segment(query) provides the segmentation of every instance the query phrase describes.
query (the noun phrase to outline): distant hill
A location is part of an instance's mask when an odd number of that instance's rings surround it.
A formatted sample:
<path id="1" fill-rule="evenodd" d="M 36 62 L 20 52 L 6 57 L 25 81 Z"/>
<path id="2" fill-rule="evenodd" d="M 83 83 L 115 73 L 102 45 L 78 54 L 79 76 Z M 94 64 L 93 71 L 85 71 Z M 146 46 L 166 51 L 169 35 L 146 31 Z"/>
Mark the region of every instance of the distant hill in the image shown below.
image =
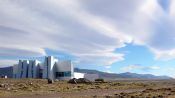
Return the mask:
<path id="1" fill-rule="evenodd" d="M 100 78 L 109 79 L 172 79 L 171 77 L 165 76 L 155 76 L 151 74 L 143 74 L 131 73 L 129 72 L 117 74 L 115 73 L 111 73 L 103 72 L 95 70 L 84 69 L 74 68 L 75 73 L 76 72 L 85 73 L 94 74 L 98 74 Z M 13 70 L 13 68 L 11 67 L 3 67 L 5 68 L 0 68 L 0 76 L 2 75 L 6 75 L 10 78 L 12 78 Z"/>
<path id="2" fill-rule="evenodd" d="M 171 77 L 165 76 L 157 76 L 150 74 L 140 74 L 127 72 L 125 73 L 118 74 L 122 77 L 125 78 L 132 78 L 145 79 L 173 79 Z"/>
<path id="3" fill-rule="evenodd" d="M 86 73 L 91 74 L 98 74 L 100 78 L 111 79 L 120 78 L 120 76 L 118 74 L 108 73 L 95 70 L 84 69 L 74 68 L 74 72 Z"/>
<path id="4" fill-rule="evenodd" d="M 95 70 L 83 69 L 75 68 L 74 71 L 77 72 L 85 73 L 94 74 L 99 74 L 100 79 L 101 78 L 108 79 L 120 79 L 118 78 L 123 79 L 173 79 L 171 77 L 165 76 L 157 76 L 150 74 L 143 74 L 131 73 L 129 72 L 117 74 L 115 73 L 108 73 Z"/>
<path id="5" fill-rule="evenodd" d="M 0 68 L 0 76 L 5 75 L 6 75 L 10 78 L 14 77 L 13 76 L 13 67 L 3 67 L 5 68 Z"/>

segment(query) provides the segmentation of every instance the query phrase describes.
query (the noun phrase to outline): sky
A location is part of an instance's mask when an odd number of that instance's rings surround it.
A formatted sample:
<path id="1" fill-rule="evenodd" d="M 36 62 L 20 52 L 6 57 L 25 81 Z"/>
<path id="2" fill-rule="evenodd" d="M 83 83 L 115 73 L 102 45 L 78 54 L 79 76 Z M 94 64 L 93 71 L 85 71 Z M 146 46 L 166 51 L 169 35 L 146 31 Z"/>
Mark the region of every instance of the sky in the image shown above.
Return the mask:
<path id="1" fill-rule="evenodd" d="M 16 64 L 19 59 L 34 59 L 43 60 L 45 56 L 52 55 L 61 60 L 72 60 L 75 67 L 87 69 L 94 69 L 111 73 L 117 73 L 130 72 L 142 74 L 167 75 L 175 78 L 175 4 L 175 0 L 0 0 L 0 67 L 13 66 L 11 65 Z"/>

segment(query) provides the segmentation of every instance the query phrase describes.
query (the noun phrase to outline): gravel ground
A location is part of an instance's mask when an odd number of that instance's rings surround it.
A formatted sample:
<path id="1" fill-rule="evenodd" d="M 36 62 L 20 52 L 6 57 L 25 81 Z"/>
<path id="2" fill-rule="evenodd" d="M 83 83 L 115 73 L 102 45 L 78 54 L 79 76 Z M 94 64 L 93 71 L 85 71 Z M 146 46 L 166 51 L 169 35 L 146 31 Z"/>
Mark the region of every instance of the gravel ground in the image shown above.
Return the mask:
<path id="1" fill-rule="evenodd" d="M 80 84 L 72 84 L 66 82 L 68 81 L 59 81 L 55 82 L 52 84 L 47 84 L 47 80 L 26 79 L 21 80 L 5 79 L 0 79 L 0 98 L 175 98 L 175 80 L 124 80 L 110 81 L 103 83 Z"/>
<path id="2" fill-rule="evenodd" d="M 5 97 L 3 98 L 66 98 L 64 97 L 69 98 L 79 98 L 84 97 L 82 98 L 88 97 L 86 98 L 98 96 L 101 97 L 99 96 L 103 97 L 112 95 L 116 93 L 128 92 L 127 93 L 138 91 L 143 91 L 143 89 L 135 89 L 121 90 L 109 89 L 107 90 L 89 90 L 85 91 L 73 92 L 67 92 L 59 93 L 59 92 L 55 94 L 37 95 L 23 96 L 25 95 L 21 96 Z"/>

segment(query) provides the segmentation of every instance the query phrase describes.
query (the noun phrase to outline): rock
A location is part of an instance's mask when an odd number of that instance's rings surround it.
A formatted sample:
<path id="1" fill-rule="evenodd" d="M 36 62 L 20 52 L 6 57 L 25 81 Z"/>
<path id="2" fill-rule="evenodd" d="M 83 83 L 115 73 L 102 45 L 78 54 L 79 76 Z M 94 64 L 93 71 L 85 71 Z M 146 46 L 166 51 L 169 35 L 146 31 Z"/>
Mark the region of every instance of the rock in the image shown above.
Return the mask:
<path id="1" fill-rule="evenodd" d="M 67 82 L 70 83 L 74 84 L 81 83 L 91 83 L 91 81 L 87 79 L 83 78 L 78 78 L 80 79 L 72 78 L 74 79 L 71 79 Z"/>
<path id="2" fill-rule="evenodd" d="M 8 87 L 7 90 L 10 91 L 12 89 Z"/>
<path id="3" fill-rule="evenodd" d="M 58 82 L 59 80 L 60 79 L 55 79 L 55 82 Z"/>
<path id="4" fill-rule="evenodd" d="M 163 96 L 162 95 L 158 95 L 158 98 L 163 98 Z"/>
<path id="5" fill-rule="evenodd" d="M 13 90 L 13 92 L 17 92 L 19 90 Z"/>
<path id="6" fill-rule="evenodd" d="M 7 75 L 2 75 L 1 78 L 7 79 L 8 78 Z"/>
<path id="7" fill-rule="evenodd" d="M 48 84 L 52 84 L 53 82 L 53 80 L 49 79 L 48 80 Z"/>
<path id="8" fill-rule="evenodd" d="M 78 81 L 76 82 L 81 83 L 91 83 L 91 81 L 85 78 L 80 78 L 76 80 Z"/>
<path id="9" fill-rule="evenodd" d="M 133 96 L 131 96 L 131 98 L 136 98 Z"/>
<path id="10" fill-rule="evenodd" d="M 77 79 L 75 78 L 71 79 L 68 81 L 68 83 L 77 84 Z"/>
<path id="11" fill-rule="evenodd" d="M 0 84 L 0 87 L 5 87 L 5 84 Z"/>
<path id="12" fill-rule="evenodd" d="M 94 95 L 93 98 L 97 98 L 97 95 Z"/>
<path id="13" fill-rule="evenodd" d="M 30 81 L 29 85 L 33 85 L 32 81 L 31 83 Z"/>
<path id="14" fill-rule="evenodd" d="M 55 89 L 51 89 L 48 91 L 55 91 Z"/>
<path id="15" fill-rule="evenodd" d="M 112 98 L 112 96 L 108 95 L 106 95 L 105 98 Z"/>

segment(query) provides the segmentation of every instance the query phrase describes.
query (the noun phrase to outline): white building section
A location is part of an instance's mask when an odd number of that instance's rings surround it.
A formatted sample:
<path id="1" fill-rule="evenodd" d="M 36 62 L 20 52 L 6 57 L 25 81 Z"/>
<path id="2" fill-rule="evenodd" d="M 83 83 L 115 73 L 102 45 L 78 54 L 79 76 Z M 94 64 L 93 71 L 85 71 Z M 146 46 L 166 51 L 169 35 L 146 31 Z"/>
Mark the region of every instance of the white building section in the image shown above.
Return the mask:
<path id="1" fill-rule="evenodd" d="M 78 79 L 81 78 L 85 78 L 91 81 L 96 81 L 94 80 L 99 78 L 99 75 L 98 74 L 94 74 L 82 73 L 74 72 L 74 78 Z"/>
<path id="2" fill-rule="evenodd" d="M 90 74 L 86 73 L 85 75 L 84 73 L 84 78 L 85 78 L 91 81 L 96 81 L 94 80 L 99 78 L 99 75 L 97 74 Z"/>
<path id="3" fill-rule="evenodd" d="M 49 57 L 45 57 L 45 59 L 43 63 L 40 62 L 36 60 L 29 60 L 31 61 L 25 60 L 19 60 L 18 64 L 14 65 L 13 68 L 13 77 L 18 79 L 23 78 L 37 78 L 50 79 L 55 80 L 53 79 L 68 80 L 74 77 L 74 70 L 72 62 L 70 60 L 64 61 L 59 61 L 52 56 L 47 56 Z"/>
<path id="4" fill-rule="evenodd" d="M 17 78 L 26 78 L 28 73 L 28 66 L 29 62 L 30 61 L 26 60 L 21 61 L 23 60 L 19 60 L 18 67 L 16 68 L 19 68 L 15 70 L 17 70 Z"/>
<path id="5" fill-rule="evenodd" d="M 80 78 L 84 78 L 85 73 L 82 73 L 74 72 L 74 78 L 79 79 Z"/>
<path id="6" fill-rule="evenodd" d="M 70 60 L 66 61 L 61 61 L 57 62 L 55 68 L 54 66 L 55 72 L 55 76 L 53 76 L 57 79 L 64 80 L 68 80 L 72 78 L 74 78 L 74 69 L 73 65 L 72 65 Z"/>
<path id="7" fill-rule="evenodd" d="M 18 68 L 18 64 L 15 64 L 13 67 L 13 78 L 17 78 Z"/>

